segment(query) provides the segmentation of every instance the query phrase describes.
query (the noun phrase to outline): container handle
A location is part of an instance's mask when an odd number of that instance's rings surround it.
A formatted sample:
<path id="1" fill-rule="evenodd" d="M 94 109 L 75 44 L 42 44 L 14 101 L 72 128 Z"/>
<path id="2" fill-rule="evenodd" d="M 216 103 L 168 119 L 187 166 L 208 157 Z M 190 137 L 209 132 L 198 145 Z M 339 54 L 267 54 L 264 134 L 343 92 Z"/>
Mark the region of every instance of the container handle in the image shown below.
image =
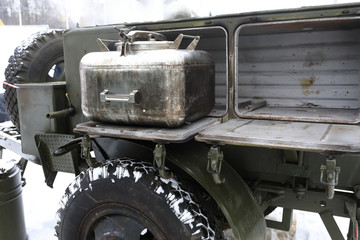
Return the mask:
<path id="1" fill-rule="evenodd" d="M 200 36 L 196 36 L 180 34 L 179 35 L 173 42 L 170 46 L 169 49 L 178 49 L 184 37 L 185 38 L 193 38 L 193 41 L 187 46 L 186 50 L 195 50 L 196 47 L 200 39 Z"/>
<path id="2" fill-rule="evenodd" d="M 135 103 L 139 103 L 140 99 L 140 93 L 138 90 L 134 90 L 129 94 L 108 94 L 109 90 L 107 89 L 106 89 L 100 93 L 100 101 L 104 103 L 107 102 L 112 102 L 110 101 L 116 102 Z"/>

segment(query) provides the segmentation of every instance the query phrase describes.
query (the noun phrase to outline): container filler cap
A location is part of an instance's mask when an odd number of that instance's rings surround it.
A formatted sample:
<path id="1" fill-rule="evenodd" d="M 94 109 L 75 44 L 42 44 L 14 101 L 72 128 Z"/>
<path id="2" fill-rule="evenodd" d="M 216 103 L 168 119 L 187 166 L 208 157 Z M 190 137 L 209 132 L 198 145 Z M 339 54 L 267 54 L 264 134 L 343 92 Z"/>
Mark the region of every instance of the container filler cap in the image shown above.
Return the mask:
<path id="1" fill-rule="evenodd" d="M 0 179 L 5 179 L 12 175 L 16 170 L 17 169 L 13 162 L 8 162 L 0 161 Z"/>

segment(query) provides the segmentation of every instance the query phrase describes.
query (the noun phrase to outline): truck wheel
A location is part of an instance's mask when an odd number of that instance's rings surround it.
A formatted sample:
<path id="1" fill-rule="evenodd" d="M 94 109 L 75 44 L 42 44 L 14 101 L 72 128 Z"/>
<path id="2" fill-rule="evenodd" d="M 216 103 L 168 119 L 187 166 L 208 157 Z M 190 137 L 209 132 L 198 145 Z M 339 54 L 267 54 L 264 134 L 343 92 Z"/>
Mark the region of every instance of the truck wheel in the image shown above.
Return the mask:
<path id="1" fill-rule="evenodd" d="M 64 69 L 63 38 L 63 30 L 51 30 L 37 33 L 31 36 L 14 50 L 14 55 L 9 58 L 8 65 L 5 71 L 5 78 L 7 83 L 12 85 L 18 83 L 50 82 L 51 81 L 64 81 L 65 79 Z M 8 85 L 4 84 L 5 92 L 4 97 L 8 112 L 13 123 L 20 133 L 20 125 L 18 113 L 18 109 L 16 89 Z"/>
<path id="2" fill-rule="evenodd" d="M 203 210 L 195 200 L 195 196 L 184 189 L 182 185 L 175 178 L 167 179 L 160 178 L 155 170 L 150 164 L 143 162 L 138 162 L 128 159 L 118 159 L 110 161 L 98 168 L 89 168 L 86 172 L 82 172 L 66 190 L 65 194 L 60 202 L 61 207 L 58 212 L 58 223 L 55 228 L 58 238 L 62 240 L 109 239 L 135 240 L 142 239 L 153 240 L 172 239 L 176 240 L 193 239 L 221 239 L 222 234 L 211 225 L 216 221 L 209 214 L 208 210 Z"/>

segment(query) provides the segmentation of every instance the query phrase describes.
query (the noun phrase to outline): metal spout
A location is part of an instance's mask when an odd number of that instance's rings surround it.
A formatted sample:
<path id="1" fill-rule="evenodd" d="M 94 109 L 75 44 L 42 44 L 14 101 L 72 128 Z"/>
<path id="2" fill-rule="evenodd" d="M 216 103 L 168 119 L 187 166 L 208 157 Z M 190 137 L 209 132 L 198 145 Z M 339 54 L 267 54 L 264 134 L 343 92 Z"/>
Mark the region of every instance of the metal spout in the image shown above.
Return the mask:
<path id="1" fill-rule="evenodd" d="M 73 116 L 75 113 L 75 109 L 72 107 L 65 109 L 59 111 L 51 112 L 47 114 L 46 115 L 46 119 L 51 120 L 49 119 L 57 118 L 61 118 L 69 116 Z"/>

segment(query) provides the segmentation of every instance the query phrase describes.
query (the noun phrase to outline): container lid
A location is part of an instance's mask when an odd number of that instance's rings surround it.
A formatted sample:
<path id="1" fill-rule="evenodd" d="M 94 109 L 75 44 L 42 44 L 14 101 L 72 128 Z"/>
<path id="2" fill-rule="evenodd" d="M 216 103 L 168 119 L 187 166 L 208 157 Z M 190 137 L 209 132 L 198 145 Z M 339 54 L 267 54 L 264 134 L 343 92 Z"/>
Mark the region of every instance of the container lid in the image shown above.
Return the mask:
<path id="1" fill-rule="evenodd" d="M 18 191 L 12 192 L 15 188 L 21 190 L 22 181 L 21 180 L 20 170 L 19 167 L 14 164 L 14 162 L 5 162 L 4 160 L 0 160 L 0 202 L 2 202 L 9 197 L 7 193 L 11 192 L 14 194 Z"/>
<path id="2" fill-rule="evenodd" d="M 179 34 L 177 38 L 173 41 L 167 41 L 164 35 L 156 32 L 144 31 L 131 31 L 126 34 L 123 30 L 120 30 L 120 36 L 121 40 L 115 44 L 117 51 L 121 52 L 121 55 L 125 55 L 125 56 L 129 53 L 133 52 L 153 50 L 172 49 L 179 49 L 181 43 L 184 38 L 190 38 L 194 40 L 187 46 L 186 50 L 195 50 L 196 47 L 200 39 L 200 36 L 194 36 Z"/>
<path id="3" fill-rule="evenodd" d="M 16 165 L 15 167 L 14 163 L 10 162 L 0 161 L 0 179 L 5 179 L 7 178 L 11 175 L 16 171 Z"/>

